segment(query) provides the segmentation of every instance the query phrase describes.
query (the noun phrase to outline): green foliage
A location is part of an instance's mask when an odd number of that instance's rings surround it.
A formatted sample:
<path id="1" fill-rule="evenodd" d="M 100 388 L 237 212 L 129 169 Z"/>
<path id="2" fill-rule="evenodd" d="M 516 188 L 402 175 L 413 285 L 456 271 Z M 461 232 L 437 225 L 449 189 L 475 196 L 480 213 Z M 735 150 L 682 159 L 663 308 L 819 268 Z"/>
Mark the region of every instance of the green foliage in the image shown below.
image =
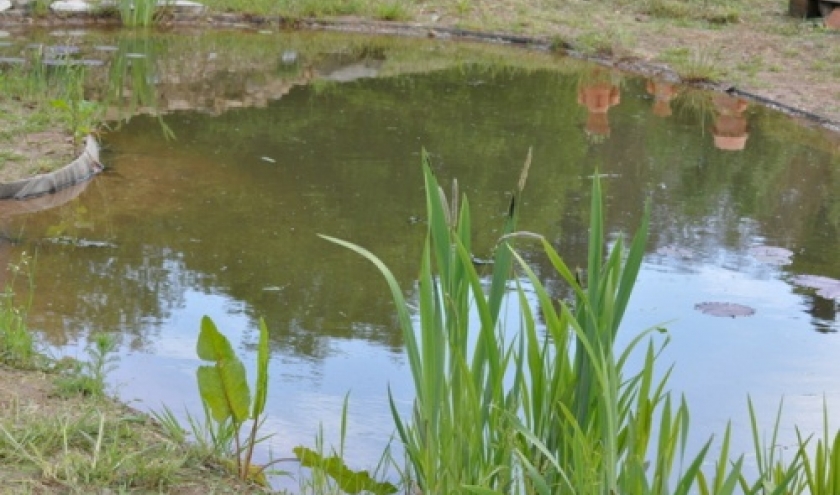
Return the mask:
<path id="1" fill-rule="evenodd" d="M 34 17 L 43 17 L 47 16 L 50 12 L 49 8 L 53 0 L 34 0 L 31 5 L 31 12 Z"/>
<path id="2" fill-rule="evenodd" d="M 87 346 L 86 351 L 89 360 L 85 362 L 72 361 L 73 365 L 62 373 L 56 380 L 59 394 L 63 396 L 81 395 L 101 398 L 105 396 L 107 374 L 115 368 L 117 358 L 112 354 L 116 349 L 117 342 L 113 334 L 99 333 L 92 336 L 92 342 Z"/>
<path id="3" fill-rule="evenodd" d="M 383 263 L 365 249 L 333 238 L 325 238 L 356 252 L 374 263 L 384 275 L 396 304 L 415 387 L 415 401 L 411 418 L 401 418 L 391 397 L 391 406 L 398 433 L 410 461 L 413 477 L 423 493 L 456 493 L 465 485 L 510 486 L 515 472 L 509 461 L 514 457 L 513 430 L 509 419 L 518 409 L 518 384 L 508 390 L 504 385 L 507 371 L 512 363 L 512 351 L 501 344 L 507 340 L 503 328 L 497 328 L 513 258 L 506 239 L 496 251 L 489 291 L 485 294 L 481 278 L 472 262 L 470 244 L 471 221 L 467 199 L 460 198 L 456 181 L 449 200 L 430 169 L 428 156 L 424 151 L 423 160 L 429 229 L 423 251 L 419 281 L 419 329 L 414 326 L 405 299 L 395 278 Z M 503 232 L 513 232 L 530 161 L 530 153 L 518 188 L 511 201 Z M 470 322 L 470 310 L 479 313 L 480 329 Z"/>
<path id="4" fill-rule="evenodd" d="M 369 259 L 384 276 L 396 304 L 417 396 L 410 417 L 402 418 L 392 400 L 393 417 L 410 466 L 409 476 L 422 493 L 535 494 L 573 493 L 598 495 L 603 493 L 724 495 L 742 492 L 758 494 L 802 493 L 799 471 L 804 453 L 787 464 L 775 456 L 777 420 L 769 448 L 758 442 L 758 425 L 750 404 L 759 474 L 757 481 L 747 483 L 742 459 L 729 460 L 730 428 L 724 432 L 719 457 L 711 474 L 702 471 L 712 445 L 712 438 L 692 457 L 685 454 L 690 427 L 688 405 L 668 392 L 669 370 L 662 374 L 655 367 L 660 352 L 652 338 L 658 327 L 639 332 L 624 349 L 616 349 L 616 340 L 643 258 L 647 239 L 649 208 L 628 248 L 620 237 L 606 253 L 607 237 L 604 227 L 603 196 L 596 172 L 592 187 L 586 284 L 580 271 L 571 269 L 544 237 L 528 232 L 514 232 L 527 171 L 514 194 L 487 286 L 472 264 L 470 246 L 470 216 L 466 197 L 459 198 L 456 183 L 449 200 L 431 171 L 424 152 L 428 228 L 419 275 L 417 319 L 413 320 L 399 285 L 386 266 L 366 249 L 337 239 L 324 237 Z M 552 267 L 574 296 L 574 304 L 555 298 L 524 259 L 512 250 L 512 241 L 538 239 Z M 808 480 L 814 486 L 829 486 L 835 475 L 838 439 L 831 454 L 819 442 Z M 512 297 L 518 298 L 521 327 L 512 338 L 500 323 L 500 308 Z M 649 338 L 642 364 L 629 365 L 631 355 Z M 509 295 L 512 264 L 522 276 L 515 278 L 515 295 Z"/>
<path id="5" fill-rule="evenodd" d="M 713 81 L 722 79 L 725 75 L 722 69 L 718 54 L 706 48 L 692 49 L 683 47 L 664 51 L 660 54 L 659 58 L 670 64 L 683 80 L 687 82 Z"/>
<path id="6" fill-rule="evenodd" d="M 34 270 L 30 257 L 23 253 L 18 263 L 10 263 L 8 267 L 11 277 L 7 280 L 0 298 L 0 362 L 20 368 L 28 368 L 39 367 L 41 359 L 36 349 L 34 340 L 27 326 L 28 311 L 31 306 L 34 282 Z M 24 300 L 20 300 L 17 289 L 22 281 L 24 285 Z"/>
<path id="7" fill-rule="evenodd" d="M 409 19 L 410 15 L 405 0 L 390 0 L 390 1 L 378 4 L 374 13 L 374 17 L 382 20 L 393 21 L 403 21 Z"/>
<path id="8" fill-rule="evenodd" d="M 233 453 L 235 457 L 235 471 L 239 477 L 265 484 L 264 467 L 252 466 L 254 446 L 265 438 L 257 438 L 257 433 L 262 422 L 261 417 L 263 413 L 267 396 L 269 351 L 268 338 L 268 330 L 263 320 L 260 321 L 260 335 L 258 347 L 257 376 L 253 403 L 244 365 L 234 352 L 228 339 L 219 332 L 214 322 L 206 315 L 202 320 L 197 346 L 197 353 L 200 359 L 214 363 L 200 366 L 197 371 L 198 386 L 204 406 L 216 424 L 215 428 L 207 427 L 215 444 L 220 439 L 233 442 L 234 448 L 214 449 Z M 250 435 L 243 441 L 240 437 L 242 426 L 248 420 L 252 420 Z M 193 432 L 198 431 L 194 425 Z"/>
<path id="9" fill-rule="evenodd" d="M 153 25 L 156 19 L 157 5 L 157 0 L 118 0 L 117 7 L 121 21 L 125 27 L 148 27 Z"/>
<path id="10" fill-rule="evenodd" d="M 823 438 L 818 439 L 813 452 L 809 451 L 810 438 L 804 438 L 801 433 L 797 431 L 800 446 L 799 455 L 802 461 L 802 471 L 803 483 L 806 492 L 812 495 L 827 495 L 840 493 L 840 431 L 836 432 L 832 442 L 829 431 L 828 422 L 829 413 L 824 405 L 823 414 L 824 421 L 823 432 Z"/>
<path id="11" fill-rule="evenodd" d="M 51 105 L 61 113 L 67 127 L 73 135 L 74 143 L 78 145 L 84 136 L 98 132 L 102 109 L 101 104 L 83 99 L 77 100 L 68 100 L 60 99 L 51 101 Z"/>
<path id="12" fill-rule="evenodd" d="M 98 133 L 102 125 L 101 121 L 104 110 L 103 104 L 93 101 L 86 100 L 84 94 L 84 87 L 86 71 L 82 68 L 73 67 L 68 65 L 61 78 L 64 84 L 65 90 L 59 98 L 53 99 L 50 103 L 53 108 L 57 110 L 66 128 L 73 136 L 74 144 L 79 145 L 85 136 Z"/>
<path id="13" fill-rule="evenodd" d="M 315 451 L 302 446 L 292 449 L 302 466 L 321 470 L 337 481 L 341 490 L 349 494 L 356 494 L 364 491 L 379 495 L 386 495 L 398 492 L 397 487 L 387 482 L 379 482 L 373 479 L 367 471 L 354 471 L 348 468 L 339 456 L 332 456 L 326 457 Z"/>

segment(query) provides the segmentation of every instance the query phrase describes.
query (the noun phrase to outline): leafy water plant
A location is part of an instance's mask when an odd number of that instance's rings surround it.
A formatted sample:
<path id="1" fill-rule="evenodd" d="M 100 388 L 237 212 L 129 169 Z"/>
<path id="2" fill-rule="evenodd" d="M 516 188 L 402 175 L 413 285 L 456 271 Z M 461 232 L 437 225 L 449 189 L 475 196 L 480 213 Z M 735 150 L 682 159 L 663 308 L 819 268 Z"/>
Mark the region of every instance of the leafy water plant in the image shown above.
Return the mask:
<path id="1" fill-rule="evenodd" d="M 27 315 L 32 303 L 34 280 L 34 265 L 30 257 L 24 252 L 17 263 L 10 263 L 8 267 L 10 275 L 0 296 L 0 362 L 21 368 L 27 368 L 38 367 L 41 356 L 37 351 L 34 339 L 27 326 Z M 21 300 L 17 290 L 19 277 L 23 278 L 22 282 L 25 283 L 25 299 Z"/>
<path id="2" fill-rule="evenodd" d="M 113 354 L 116 349 L 117 341 L 113 334 L 97 333 L 92 338 L 86 349 L 88 359 L 85 363 L 71 359 L 72 366 L 56 379 L 56 384 L 59 394 L 63 396 L 81 395 L 95 397 L 104 397 L 106 388 L 106 377 L 116 366 L 117 357 Z"/>
<path id="3" fill-rule="evenodd" d="M 686 457 L 690 413 L 684 400 L 673 398 L 666 387 L 670 371 L 661 374 L 654 368 L 659 351 L 650 339 L 640 364 L 630 365 L 633 352 L 659 329 L 653 328 L 638 332 L 624 349 L 616 349 L 616 338 L 642 262 L 647 236 L 647 213 L 628 250 L 619 237 L 607 254 L 601 192 L 597 174 L 592 186 L 589 249 L 585 284 L 579 271 L 570 269 L 544 236 L 515 231 L 529 160 L 513 196 L 488 283 L 479 275 L 471 257 L 470 218 L 467 198 L 459 198 L 456 186 L 449 200 L 438 183 L 424 153 L 423 162 L 429 228 L 421 260 L 416 317 L 389 269 L 366 249 L 334 238 L 327 239 L 352 250 L 371 261 L 385 277 L 396 304 L 417 395 L 410 416 L 402 416 L 392 398 L 391 405 L 397 431 L 405 449 L 415 486 L 421 493 L 533 494 L 578 493 L 688 494 L 704 483 L 708 493 L 733 493 L 742 483 L 741 460 L 730 464 L 726 447 L 713 475 L 703 478 L 701 468 L 713 443 L 711 439 L 692 457 Z M 559 300 L 544 287 L 539 276 L 512 247 L 514 240 L 537 239 L 560 280 L 566 282 L 575 302 Z M 759 468 L 777 484 L 765 493 L 779 493 L 790 477 L 785 467 L 772 460 Z M 499 316 L 504 306 L 518 302 L 520 327 L 510 330 Z"/>
<path id="4" fill-rule="evenodd" d="M 267 484 L 264 471 L 265 466 L 257 466 L 253 464 L 254 449 L 257 443 L 264 441 L 266 437 L 258 437 L 258 431 L 264 420 L 262 416 L 266 403 L 268 384 L 268 369 L 269 355 L 268 330 L 264 321 L 260 319 L 257 364 L 257 373 L 254 396 L 252 401 L 245 368 L 241 360 L 237 356 L 227 338 L 220 333 L 212 319 L 206 316 L 202 318 L 197 347 L 197 353 L 200 359 L 214 363 L 200 366 L 197 371 L 198 386 L 203 403 L 218 426 L 218 430 L 224 431 L 228 426 L 233 432 L 231 438 L 233 445 L 229 451 L 235 458 L 235 471 L 240 479 L 254 481 L 264 485 Z M 250 433 L 245 438 L 241 438 L 241 432 L 246 421 L 251 421 Z"/>
<path id="5" fill-rule="evenodd" d="M 391 483 L 378 481 L 367 471 L 353 471 L 345 463 L 345 442 L 347 430 L 347 418 L 349 398 L 349 394 L 345 396 L 342 410 L 339 443 L 337 451 L 333 449 L 330 454 L 325 453 L 324 438 L 322 428 L 315 437 L 315 450 L 302 446 L 298 446 L 293 449 L 294 454 L 302 467 L 310 469 L 310 476 L 301 477 L 300 494 L 312 494 L 317 495 L 370 493 L 374 495 L 388 495 L 397 493 L 398 488 Z M 385 468 L 391 460 L 389 449 L 386 448 L 374 472 L 374 476 L 379 475 L 381 470 Z"/>
<path id="6" fill-rule="evenodd" d="M 156 17 L 156 12 L 158 4 L 158 0 L 118 0 L 117 7 L 122 24 L 127 27 L 148 27 L 154 24 Z"/>
<path id="7" fill-rule="evenodd" d="M 84 67 L 75 67 L 66 63 L 61 78 L 65 89 L 61 95 L 50 102 L 52 107 L 57 110 L 66 127 L 73 137 L 74 144 L 78 146 L 87 135 L 98 133 L 102 126 L 102 116 L 105 108 L 101 103 L 85 99 L 84 88 L 86 73 Z"/>
<path id="8" fill-rule="evenodd" d="M 411 475 L 422 493 L 458 493 L 466 484 L 506 488 L 511 486 L 517 469 L 510 463 L 515 456 L 515 433 L 511 420 L 520 409 L 518 379 L 513 387 L 506 387 L 506 380 L 521 374 L 516 371 L 509 373 L 513 362 L 513 348 L 505 344 L 509 337 L 497 324 L 501 313 L 513 260 L 508 240 L 503 240 L 496 251 L 490 285 L 487 293 L 471 257 L 471 223 L 468 200 L 460 197 L 456 181 L 449 200 L 430 169 L 428 156 L 424 151 L 423 160 L 429 230 L 424 247 L 419 280 L 419 327 L 415 328 L 407 303 L 397 282 L 385 265 L 367 250 L 334 238 L 325 238 L 359 253 L 375 264 L 386 278 L 396 305 L 415 388 L 415 402 L 410 417 L 401 417 L 392 396 L 391 404 L 394 420 L 412 469 Z M 503 232 L 514 232 L 530 161 L 530 153 L 511 201 Z M 470 311 L 477 311 L 480 325 L 473 325 Z"/>

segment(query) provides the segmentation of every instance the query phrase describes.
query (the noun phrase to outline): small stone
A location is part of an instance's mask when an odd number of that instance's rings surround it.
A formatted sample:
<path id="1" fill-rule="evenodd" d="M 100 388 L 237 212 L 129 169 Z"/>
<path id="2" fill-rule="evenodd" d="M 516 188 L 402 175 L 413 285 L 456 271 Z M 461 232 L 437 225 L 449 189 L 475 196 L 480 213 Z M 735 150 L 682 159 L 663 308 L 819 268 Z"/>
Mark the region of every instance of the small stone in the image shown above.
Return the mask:
<path id="1" fill-rule="evenodd" d="M 176 12 L 189 13 L 200 13 L 205 11 L 206 7 L 200 3 L 188 0 L 160 0 L 157 5 L 160 7 L 172 10 Z"/>
<path id="2" fill-rule="evenodd" d="M 75 12 L 88 12 L 92 11 L 92 7 L 87 2 L 80 0 L 59 0 L 50 4 L 50 9 L 56 12 L 66 12 L 70 13 Z"/>
<path id="3" fill-rule="evenodd" d="M 298 54 L 296 51 L 288 50 L 284 51 L 281 57 L 281 60 L 283 63 L 288 65 L 296 63 L 298 59 Z"/>

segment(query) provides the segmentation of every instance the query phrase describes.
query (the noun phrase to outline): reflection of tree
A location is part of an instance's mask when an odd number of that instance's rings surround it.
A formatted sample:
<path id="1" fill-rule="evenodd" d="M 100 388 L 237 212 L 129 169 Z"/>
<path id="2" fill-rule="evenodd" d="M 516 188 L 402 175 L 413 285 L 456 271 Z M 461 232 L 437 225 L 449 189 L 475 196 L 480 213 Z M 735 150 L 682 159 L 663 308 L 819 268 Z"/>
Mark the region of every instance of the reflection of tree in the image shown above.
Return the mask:
<path id="1" fill-rule="evenodd" d="M 817 331 L 825 333 L 835 333 L 838 331 L 836 326 L 837 314 L 837 304 L 834 300 L 810 294 L 804 296 L 808 306 L 807 312 L 812 316 L 812 323 Z"/>

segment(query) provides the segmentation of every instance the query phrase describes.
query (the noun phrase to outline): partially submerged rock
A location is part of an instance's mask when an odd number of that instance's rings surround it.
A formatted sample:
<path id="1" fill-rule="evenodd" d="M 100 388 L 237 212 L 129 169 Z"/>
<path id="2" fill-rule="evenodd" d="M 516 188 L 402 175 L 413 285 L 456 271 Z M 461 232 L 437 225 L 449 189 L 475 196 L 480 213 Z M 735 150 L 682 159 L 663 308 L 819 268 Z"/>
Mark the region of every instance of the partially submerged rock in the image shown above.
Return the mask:
<path id="1" fill-rule="evenodd" d="M 118 4 L 114 1 L 89 2 L 84 0 L 58 0 L 49 5 L 53 11 L 61 13 L 89 13 L 103 7 L 113 7 Z M 207 9 L 203 4 L 188 0 L 159 0 L 157 3 L 157 8 L 164 9 L 174 12 L 199 14 L 203 12 Z M 10 0 L 0 0 L 0 7 L 5 2 Z"/>
<path id="2" fill-rule="evenodd" d="M 755 310 L 752 308 L 747 306 L 734 303 L 722 302 L 703 302 L 695 305 L 695 308 L 705 314 L 722 317 L 730 317 L 751 316 L 755 314 Z"/>
<path id="3" fill-rule="evenodd" d="M 59 13 L 87 13 L 93 11 L 93 7 L 89 3 L 82 0 L 58 0 L 50 4 L 50 9 Z"/>

